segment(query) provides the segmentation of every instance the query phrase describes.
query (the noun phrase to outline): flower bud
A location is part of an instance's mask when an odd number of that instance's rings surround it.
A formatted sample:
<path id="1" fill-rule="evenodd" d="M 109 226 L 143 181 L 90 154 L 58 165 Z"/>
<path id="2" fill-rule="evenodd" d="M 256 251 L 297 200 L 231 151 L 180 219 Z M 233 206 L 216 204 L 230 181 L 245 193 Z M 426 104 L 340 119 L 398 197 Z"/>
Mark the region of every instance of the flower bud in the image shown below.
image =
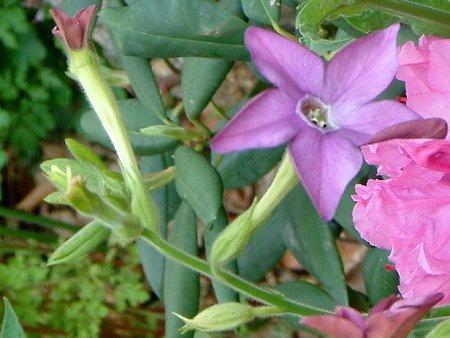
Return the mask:
<path id="1" fill-rule="evenodd" d="M 251 207 L 242 214 L 224 229 L 214 243 L 211 252 L 210 259 L 213 269 L 218 267 L 236 258 L 243 250 L 251 239 L 254 232 L 258 227 L 260 225 L 252 222 L 252 218 L 255 207 L 257 204 L 256 198 Z"/>
<path id="2" fill-rule="evenodd" d="M 174 314 L 186 323 L 180 330 L 182 334 L 192 330 L 197 330 L 207 332 L 214 332 L 230 330 L 245 323 L 258 316 L 268 316 L 276 314 L 280 312 L 278 308 L 272 307 L 252 307 L 246 304 L 238 303 L 220 303 L 212 306 L 199 313 L 192 319 L 188 319 L 178 314 L 174 313 Z"/>

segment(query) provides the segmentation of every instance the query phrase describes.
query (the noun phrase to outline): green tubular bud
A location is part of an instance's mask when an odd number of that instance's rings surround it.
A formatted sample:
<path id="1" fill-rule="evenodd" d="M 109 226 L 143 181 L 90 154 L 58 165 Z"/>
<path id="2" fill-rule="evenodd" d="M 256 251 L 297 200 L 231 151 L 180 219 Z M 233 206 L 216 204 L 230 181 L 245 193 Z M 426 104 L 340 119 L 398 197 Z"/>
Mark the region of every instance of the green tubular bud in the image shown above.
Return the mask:
<path id="1" fill-rule="evenodd" d="M 113 205 L 98 195 L 90 191 L 86 188 L 84 179 L 80 176 L 76 176 L 71 181 L 67 193 L 63 195 L 65 200 L 70 203 L 70 205 L 82 213 L 95 219 L 111 229 L 125 244 L 139 237 L 142 231 L 142 227 L 137 216 L 130 212 L 122 210 L 118 207 Z"/>
<path id="2" fill-rule="evenodd" d="M 154 202 L 149 196 L 144 186 L 143 180 L 141 175 L 120 113 L 118 104 L 114 96 L 112 91 L 102 78 L 99 69 L 95 55 L 87 48 L 77 50 L 69 50 L 69 71 L 72 77 L 80 83 L 84 90 L 87 97 L 90 102 L 109 137 L 113 145 L 118 156 L 125 183 L 131 194 L 131 208 L 133 213 L 137 215 L 144 226 L 154 231 L 158 231 L 159 221 L 159 216 L 158 211 Z"/>
<path id="3" fill-rule="evenodd" d="M 239 256 L 239 255 L 246 247 L 258 225 L 252 221 L 253 213 L 257 204 L 256 198 L 255 200 L 250 208 L 237 218 L 222 231 L 214 243 L 211 251 L 210 258 L 211 264 L 213 269 L 217 268 Z"/>
<path id="4" fill-rule="evenodd" d="M 54 251 L 50 257 L 47 265 L 52 265 L 69 262 L 82 258 L 97 248 L 98 245 L 107 240 L 111 232 L 106 226 L 99 222 L 94 220 L 82 228 Z"/>
<path id="5" fill-rule="evenodd" d="M 101 200 L 99 196 L 93 193 L 86 188 L 86 179 L 82 176 L 78 175 L 70 179 L 70 183 L 67 191 L 64 195 L 64 197 L 74 208 L 83 213 L 89 215 L 93 213 L 99 206 L 101 204 Z M 70 175 L 67 176 L 70 178 Z"/>
<path id="6" fill-rule="evenodd" d="M 198 314 L 192 319 L 188 319 L 178 314 L 174 313 L 174 314 L 186 323 L 180 330 L 182 334 L 192 330 L 196 330 L 206 332 L 217 332 L 230 330 L 244 324 L 258 316 L 270 316 L 280 313 L 279 308 L 266 306 L 260 307 L 252 307 L 246 304 L 238 303 L 222 303 L 211 306 Z"/>
<path id="7" fill-rule="evenodd" d="M 107 168 L 105 164 L 100 160 L 100 158 L 87 147 L 77 141 L 69 138 L 65 140 L 65 141 L 68 148 L 70 152 L 77 160 L 86 165 L 95 167 L 100 170 L 106 170 Z"/>
<path id="8" fill-rule="evenodd" d="M 177 126 L 155 125 L 153 126 L 147 127 L 140 130 L 141 133 L 152 136 L 162 136 L 174 138 L 179 140 L 190 141 L 198 140 L 204 138 L 205 136 L 203 133 L 193 130 L 186 129 L 182 127 Z"/>

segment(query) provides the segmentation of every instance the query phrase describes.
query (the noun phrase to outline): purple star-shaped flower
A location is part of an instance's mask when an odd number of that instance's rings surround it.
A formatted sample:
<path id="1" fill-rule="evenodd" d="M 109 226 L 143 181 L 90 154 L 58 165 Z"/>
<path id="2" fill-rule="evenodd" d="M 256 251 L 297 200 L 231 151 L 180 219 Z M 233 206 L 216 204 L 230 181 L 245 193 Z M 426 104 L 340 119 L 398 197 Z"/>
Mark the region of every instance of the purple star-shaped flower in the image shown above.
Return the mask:
<path id="1" fill-rule="evenodd" d="M 254 27 L 248 28 L 245 35 L 245 43 L 257 68 L 276 88 L 268 89 L 251 100 L 211 142 L 212 150 L 223 153 L 248 149 L 273 147 L 288 142 L 289 151 L 298 175 L 323 220 L 329 220 L 333 218 L 341 197 L 347 185 L 360 169 L 363 160 L 359 147 L 368 142 L 371 137 L 383 129 L 404 121 L 420 119 L 418 115 L 401 104 L 390 100 L 371 102 L 392 82 L 397 70 L 396 36 L 400 25 L 396 24 L 384 30 L 377 32 L 355 41 L 338 52 L 328 64 L 324 64 L 321 58 L 303 46 L 270 31 Z"/>

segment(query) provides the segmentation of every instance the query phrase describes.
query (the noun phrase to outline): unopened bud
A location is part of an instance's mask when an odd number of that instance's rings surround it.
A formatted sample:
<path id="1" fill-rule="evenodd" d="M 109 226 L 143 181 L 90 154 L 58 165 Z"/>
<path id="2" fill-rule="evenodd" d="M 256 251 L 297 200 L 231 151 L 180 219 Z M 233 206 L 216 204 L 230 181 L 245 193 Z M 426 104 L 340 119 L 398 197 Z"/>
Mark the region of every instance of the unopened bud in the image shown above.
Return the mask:
<path id="1" fill-rule="evenodd" d="M 242 214 L 224 229 L 214 243 L 211 252 L 210 259 L 213 269 L 222 265 L 230 261 L 239 256 L 239 255 L 246 247 L 258 225 L 252 222 L 252 215 L 257 204 L 256 198 L 251 207 Z"/>
<path id="2" fill-rule="evenodd" d="M 252 307 L 246 304 L 238 303 L 220 303 L 212 306 L 199 313 L 192 319 L 188 319 L 176 313 L 174 314 L 186 323 L 181 329 L 180 332 L 185 333 L 191 330 L 197 330 L 207 332 L 214 332 L 230 330 L 247 322 L 258 316 L 269 316 L 280 313 L 279 309 L 274 307 Z"/>

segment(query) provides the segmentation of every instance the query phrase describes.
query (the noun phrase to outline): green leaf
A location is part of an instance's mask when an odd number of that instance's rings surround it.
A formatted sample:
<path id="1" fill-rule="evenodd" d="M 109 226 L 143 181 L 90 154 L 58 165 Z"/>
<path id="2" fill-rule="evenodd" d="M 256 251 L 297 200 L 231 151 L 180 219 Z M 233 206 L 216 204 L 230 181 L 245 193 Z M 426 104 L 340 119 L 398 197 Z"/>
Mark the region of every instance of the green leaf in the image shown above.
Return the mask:
<path id="1" fill-rule="evenodd" d="M 165 110 L 160 93 L 159 88 L 149 62 L 146 58 L 129 56 L 120 54 L 121 62 L 124 69 L 130 81 L 132 87 L 139 101 L 156 116 L 163 118 L 165 115 Z"/>
<path id="2" fill-rule="evenodd" d="M 99 222 L 94 220 L 82 228 L 75 234 L 68 239 L 53 252 L 48 261 L 47 265 L 52 265 L 70 262 L 84 257 L 98 247 L 98 245 L 107 240 L 111 232 L 109 228 Z"/>
<path id="3" fill-rule="evenodd" d="M 186 114 L 189 119 L 197 119 L 201 112 L 205 108 L 220 85 L 231 68 L 232 66 L 232 62 L 221 59 L 200 58 L 192 57 L 188 57 L 184 59 L 183 70 L 181 80 L 183 102 Z"/>
<path id="4" fill-rule="evenodd" d="M 60 6 L 61 11 L 62 10 L 70 16 L 73 16 L 81 10 L 86 8 L 94 4 L 98 6 L 99 7 L 101 7 L 102 0 L 79 0 L 75 1 L 69 0 L 63 0 Z"/>
<path id="5" fill-rule="evenodd" d="M 247 25 L 244 21 L 227 10 L 208 0 L 175 0 L 155 1 L 142 0 L 134 2 L 131 6 L 122 8 L 108 8 L 101 11 L 100 15 L 108 24 L 116 36 L 124 54 L 128 55 L 148 57 L 160 57 L 164 58 L 186 56 L 217 57 L 232 60 L 249 60 L 249 55 L 244 45 L 243 36 Z"/>
<path id="6" fill-rule="evenodd" d="M 283 294 L 287 298 L 301 303 L 310 305 L 319 308 L 327 310 L 334 311 L 336 305 L 338 305 L 328 293 L 319 286 L 305 281 L 293 281 L 279 284 L 274 288 Z M 297 328 L 302 328 L 302 325 L 300 325 L 298 316 L 286 315 L 282 317 Z"/>
<path id="7" fill-rule="evenodd" d="M 282 236 L 282 232 L 280 227 L 282 223 L 282 215 L 279 213 L 275 213 L 254 235 L 247 246 L 238 259 L 238 267 L 239 275 L 250 281 L 257 282 L 261 280 L 278 262 L 285 251 L 286 247 Z"/>
<path id="8" fill-rule="evenodd" d="M 186 338 L 193 337 L 194 332 L 189 332 L 183 335 L 178 331 L 185 323 L 172 313 L 176 313 L 189 318 L 194 317 L 197 313 L 199 305 L 200 288 L 199 281 L 199 274 L 175 261 L 167 260 L 164 278 L 164 298 L 166 319 L 165 328 L 165 333 L 167 337 L 179 337 Z M 187 203 L 182 202 L 175 216 L 173 228 L 168 241 L 180 249 L 186 252 L 196 256 L 198 249 L 197 243 L 196 218 L 194 212 Z"/>
<path id="9" fill-rule="evenodd" d="M 317 0 L 310 0 L 301 4 L 296 18 L 296 27 L 304 37 L 310 40 L 326 39 L 328 33 L 321 25 L 326 19 L 330 17 L 334 19 L 333 15 L 338 10 L 346 7 L 350 4 L 353 4 L 357 1 L 339 0 L 331 0 L 327 1 Z"/>
<path id="10" fill-rule="evenodd" d="M 179 146 L 175 152 L 174 156 L 177 173 L 175 180 L 176 188 L 180 197 L 184 200 L 193 208 L 195 212 L 204 224 L 210 224 L 217 219 L 217 215 L 222 205 L 222 197 L 223 189 L 220 177 L 214 167 L 209 163 L 207 159 L 192 149 L 185 146 Z"/>
<path id="11" fill-rule="evenodd" d="M 266 174 L 280 161 L 285 149 L 285 145 L 269 149 L 258 149 L 235 152 L 223 155 L 223 156 L 217 169 L 222 179 L 223 183 L 225 189 L 233 189 L 245 186 L 254 183 Z"/>
<path id="12" fill-rule="evenodd" d="M 4 316 L 0 333 L 0 338 L 27 338 L 13 309 L 8 299 L 5 297 L 3 298 L 4 304 Z"/>
<path id="13" fill-rule="evenodd" d="M 427 334 L 430 332 L 441 323 L 445 321 L 450 319 L 447 315 L 446 317 L 435 318 L 423 319 L 416 325 L 414 329 L 408 336 L 408 338 L 428 338 Z M 449 335 L 445 335 L 443 336 L 439 336 L 439 338 L 449 337 L 447 336 Z"/>
<path id="14" fill-rule="evenodd" d="M 340 201 L 339 205 L 335 214 L 334 219 L 340 225 L 355 239 L 362 243 L 367 244 L 361 237 L 358 232 L 355 228 L 352 215 L 355 204 L 351 196 L 355 194 L 355 188 L 356 184 L 361 184 L 366 181 L 371 169 L 367 164 L 363 164 L 362 168 L 356 177 L 348 184 L 344 193 Z"/>
<path id="15" fill-rule="evenodd" d="M 152 155 L 164 152 L 176 147 L 178 142 L 172 138 L 166 137 L 160 137 L 148 136 L 138 132 L 142 128 L 148 126 L 161 124 L 160 120 L 147 108 L 137 99 L 129 99 L 118 102 L 127 129 L 129 133 L 130 140 L 134 150 L 137 155 Z M 80 123 L 83 131 L 91 141 L 97 142 L 112 149 L 112 146 L 108 137 L 96 115 L 93 110 L 89 110 L 82 115 Z"/>
<path id="16" fill-rule="evenodd" d="M 437 326 L 430 332 L 428 334 L 426 337 L 427 338 L 435 338 L 450 337 L 450 319 L 444 321 Z"/>
<path id="17" fill-rule="evenodd" d="M 364 262 L 363 271 L 364 280 L 367 291 L 367 294 L 372 304 L 376 304 L 381 300 L 389 296 L 398 292 L 397 288 L 399 281 L 396 271 L 389 271 L 385 269 L 385 265 L 391 264 L 388 259 L 389 252 L 388 251 L 375 248 L 369 248 L 366 254 Z"/>
<path id="18" fill-rule="evenodd" d="M 367 10 L 357 15 L 344 18 L 343 20 L 347 21 L 347 22 L 360 32 L 360 36 L 364 35 L 376 30 L 380 30 L 386 28 L 399 20 L 396 17 L 386 13 L 373 10 Z M 354 35 L 350 31 L 349 34 Z"/>
<path id="19" fill-rule="evenodd" d="M 297 186 L 291 192 L 281 204 L 279 210 L 285 217 L 285 227 L 283 231 L 285 242 L 288 248 L 299 262 L 315 277 L 320 281 L 323 286 L 338 303 L 344 305 L 348 305 L 348 301 L 347 288 L 341 259 L 332 233 L 329 225 L 321 220 L 303 187 Z"/>
<path id="20" fill-rule="evenodd" d="M 275 289 L 280 292 L 288 298 L 298 302 L 304 304 L 310 305 L 314 307 L 333 311 L 336 305 L 338 305 L 334 299 L 323 289 L 319 286 L 305 281 L 294 281 L 290 282 L 282 283 L 276 286 Z"/>
<path id="21" fill-rule="evenodd" d="M 265 24 L 271 24 L 270 17 L 275 22 L 279 22 L 281 5 L 279 0 L 274 1 L 272 0 L 242 0 L 242 6 L 245 14 L 248 18 L 259 22 Z"/>

